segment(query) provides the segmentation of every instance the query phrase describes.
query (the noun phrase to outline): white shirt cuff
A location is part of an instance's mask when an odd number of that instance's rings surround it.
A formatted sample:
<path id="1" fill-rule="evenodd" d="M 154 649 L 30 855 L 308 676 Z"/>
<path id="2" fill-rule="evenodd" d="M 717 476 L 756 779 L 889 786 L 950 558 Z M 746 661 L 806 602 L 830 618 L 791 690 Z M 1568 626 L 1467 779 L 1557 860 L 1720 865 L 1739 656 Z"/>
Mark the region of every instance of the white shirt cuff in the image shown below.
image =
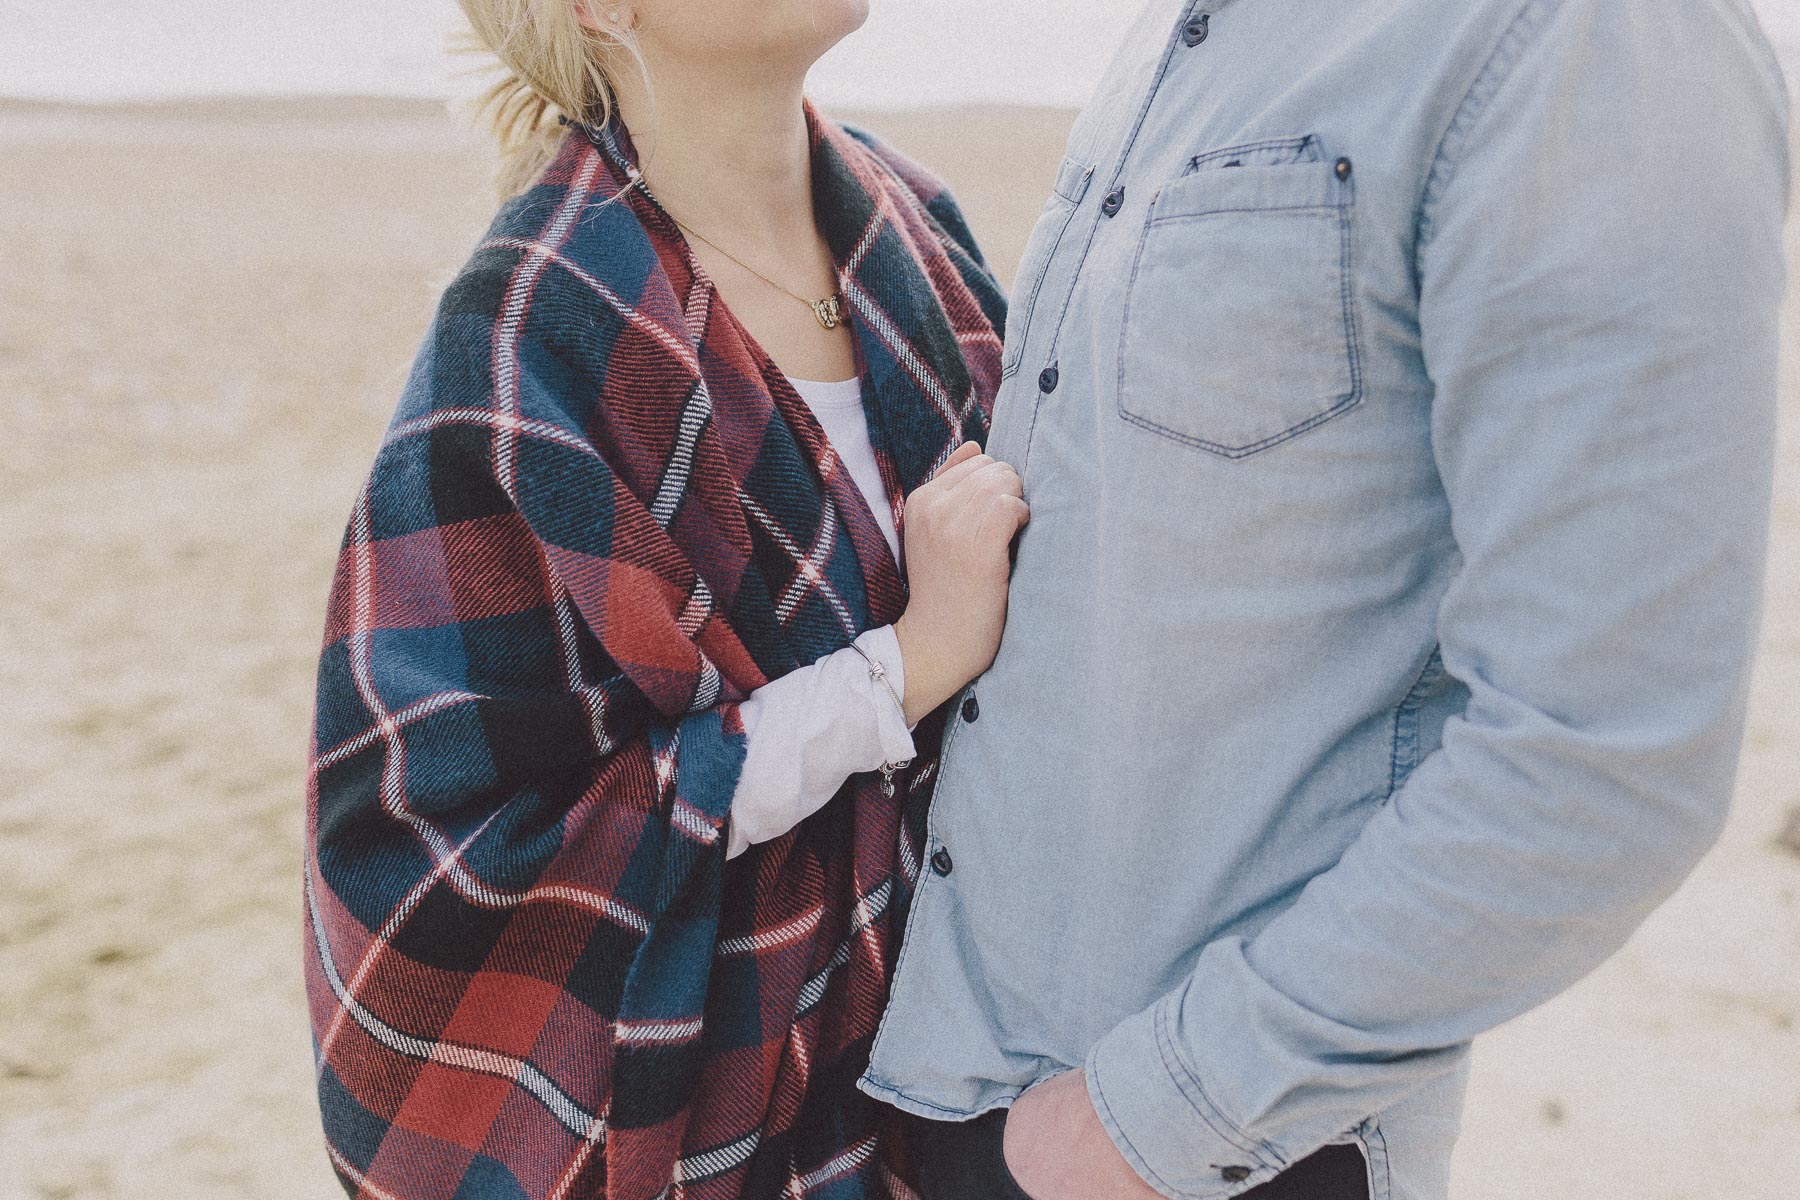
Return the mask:
<path id="1" fill-rule="evenodd" d="M 748 742 L 746 756 L 733 799 L 727 852 L 733 858 L 754 844 L 780 837 L 829 802 L 851 775 L 910 760 L 916 751 L 900 700 L 904 695 L 904 663 L 891 625 L 863 632 L 855 644 L 884 668 L 886 683 L 872 675 L 868 661 L 849 646 L 755 690 L 739 707 Z"/>

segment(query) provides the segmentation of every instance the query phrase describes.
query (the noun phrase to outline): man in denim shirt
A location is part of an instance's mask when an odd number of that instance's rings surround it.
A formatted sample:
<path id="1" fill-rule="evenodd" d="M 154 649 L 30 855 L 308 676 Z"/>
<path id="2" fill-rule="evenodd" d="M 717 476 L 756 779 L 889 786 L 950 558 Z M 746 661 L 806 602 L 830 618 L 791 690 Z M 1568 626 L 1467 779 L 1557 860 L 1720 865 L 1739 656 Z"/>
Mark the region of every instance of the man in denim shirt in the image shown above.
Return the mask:
<path id="1" fill-rule="evenodd" d="M 1021 471 L 1033 517 L 1018 546 L 1007 635 L 995 664 L 967 693 L 949 739 L 892 1001 L 861 1086 L 919 1120 L 927 1197 L 1027 1195 L 1037 1200 L 1443 1198 L 1472 1038 L 1557 994 L 1613 952 L 1716 838 L 1733 782 L 1758 613 L 1772 470 L 1782 223 L 1788 184 L 1786 103 L 1775 60 L 1742 0 L 1152 0 L 1078 125 L 1018 278 L 990 453 Z"/>

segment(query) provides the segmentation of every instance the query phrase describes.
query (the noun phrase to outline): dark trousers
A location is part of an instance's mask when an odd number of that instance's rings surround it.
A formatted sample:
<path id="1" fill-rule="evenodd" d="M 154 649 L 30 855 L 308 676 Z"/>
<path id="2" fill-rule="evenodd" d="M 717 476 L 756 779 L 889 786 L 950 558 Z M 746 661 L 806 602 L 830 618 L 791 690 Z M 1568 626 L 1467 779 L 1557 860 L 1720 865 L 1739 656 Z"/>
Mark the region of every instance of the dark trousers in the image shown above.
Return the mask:
<path id="1" fill-rule="evenodd" d="M 996 1110 L 962 1123 L 911 1119 L 909 1133 L 917 1158 L 922 1200 L 1034 1200 L 1018 1185 L 1007 1166 L 1001 1149 L 1007 1110 Z M 1369 1200 L 1367 1169 L 1362 1151 L 1351 1145 L 1332 1145 L 1321 1149 L 1272 1179 L 1242 1194 L 1240 1200 Z"/>

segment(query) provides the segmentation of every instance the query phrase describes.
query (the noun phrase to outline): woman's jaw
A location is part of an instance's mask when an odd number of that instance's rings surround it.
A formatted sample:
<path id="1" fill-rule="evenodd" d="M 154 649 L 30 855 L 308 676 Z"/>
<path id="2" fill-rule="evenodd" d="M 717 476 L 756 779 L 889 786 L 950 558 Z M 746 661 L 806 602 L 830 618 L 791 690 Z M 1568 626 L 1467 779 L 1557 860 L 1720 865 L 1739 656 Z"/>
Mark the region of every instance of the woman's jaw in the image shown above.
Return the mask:
<path id="1" fill-rule="evenodd" d="M 827 52 L 867 22 L 870 0 L 632 0 L 628 3 L 609 4 L 604 0 L 583 0 L 600 21 L 619 20 L 643 57 L 653 91 L 664 90 L 663 75 L 707 78 L 720 85 L 786 82 L 794 88 L 802 87 L 808 70 Z"/>

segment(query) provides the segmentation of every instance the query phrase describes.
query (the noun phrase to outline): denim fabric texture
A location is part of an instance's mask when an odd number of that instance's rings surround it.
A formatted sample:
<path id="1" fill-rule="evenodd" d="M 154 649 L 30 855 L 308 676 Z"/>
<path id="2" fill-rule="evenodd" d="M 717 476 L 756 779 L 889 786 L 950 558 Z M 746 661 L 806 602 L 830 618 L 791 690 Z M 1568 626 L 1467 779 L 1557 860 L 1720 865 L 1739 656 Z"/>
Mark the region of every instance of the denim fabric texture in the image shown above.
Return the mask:
<path id="1" fill-rule="evenodd" d="M 1775 431 L 1782 218 L 1788 202 L 1787 97 L 1772 54 L 1744 0 L 1151 0 L 1073 133 L 1015 285 L 990 451 L 1020 469 L 1033 516 L 1019 542 L 1006 638 L 947 737 L 921 881 L 864 1090 L 916 1115 L 956 1121 L 1006 1106 L 1033 1082 L 1078 1066 L 1114 1142 L 1147 1183 L 1175 1200 L 1248 1194 L 1328 1144 L 1359 1151 L 1373 1200 L 1442 1200 L 1472 1038 L 1561 992 L 1613 952 L 1716 839 L 1733 785 L 1762 587 Z"/>

